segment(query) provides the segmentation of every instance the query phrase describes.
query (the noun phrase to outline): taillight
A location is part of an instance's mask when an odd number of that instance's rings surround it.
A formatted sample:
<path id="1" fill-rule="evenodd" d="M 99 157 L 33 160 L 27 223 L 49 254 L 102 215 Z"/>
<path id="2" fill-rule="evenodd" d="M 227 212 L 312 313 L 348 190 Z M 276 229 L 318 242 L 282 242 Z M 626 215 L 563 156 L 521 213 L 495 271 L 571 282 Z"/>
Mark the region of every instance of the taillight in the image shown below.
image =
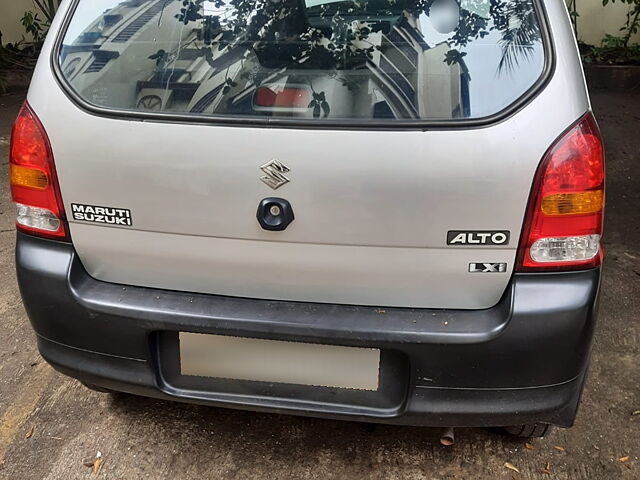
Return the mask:
<path id="1" fill-rule="evenodd" d="M 65 220 L 64 210 L 57 179 L 52 151 L 46 132 L 30 106 L 25 102 L 13 126 L 10 151 L 10 181 L 12 197 L 17 207 L 16 225 L 19 230 L 40 236 L 62 240 L 68 240 L 68 227 Z"/>
<path id="2" fill-rule="evenodd" d="M 537 172 L 530 198 L 520 245 L 518 271 L 570 270 L 591 268 L 601 264 L 603 255 L 601 240 L 603 224 L 605 174 L 603 145 L 597 125 L 590 112 L 561 136 L 547 152 Z"/>

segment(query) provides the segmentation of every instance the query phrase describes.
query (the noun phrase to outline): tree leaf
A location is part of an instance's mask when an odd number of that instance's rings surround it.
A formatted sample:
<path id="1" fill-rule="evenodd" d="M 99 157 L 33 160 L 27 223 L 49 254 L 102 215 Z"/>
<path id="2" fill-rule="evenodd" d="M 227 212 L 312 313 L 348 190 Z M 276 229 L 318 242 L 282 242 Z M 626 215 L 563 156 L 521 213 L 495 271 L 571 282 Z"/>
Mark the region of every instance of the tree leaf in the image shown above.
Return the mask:
<path id="1" fill-rule="evenodd" d="M 509 462 L 505 462 L 504 467 L 517 473 L 520 473 L 519 469 L 513 465 L 513 464 Z"/>
<path id="2" fill-rule="evenodd" d="M 328 117 L 330 113 L 330 107 L 328 102 L 327 101 L 323 101 L 321 104 L 322 109 L 325 117 Z"/>

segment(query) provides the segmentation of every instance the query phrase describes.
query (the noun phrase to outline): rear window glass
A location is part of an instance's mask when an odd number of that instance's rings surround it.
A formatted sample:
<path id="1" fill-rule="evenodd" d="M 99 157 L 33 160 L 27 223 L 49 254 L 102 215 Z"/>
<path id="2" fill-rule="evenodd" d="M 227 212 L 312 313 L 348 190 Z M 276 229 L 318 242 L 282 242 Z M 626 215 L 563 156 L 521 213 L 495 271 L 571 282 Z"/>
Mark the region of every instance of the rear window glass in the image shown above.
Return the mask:
<path id="1" fill-rule="evenodd" d="M 63 39 L 59 57 L 60 71 L 73 90 L 84 100 L 98 107 L 144 112 L 256 118 L 277 117 L 312 120 L 443 120 L 480 118 L 497 113 L 516 101 L 541 77 L 545 65 L 539 20 L 532 0 L 213 0 L 79 0 Z"/>

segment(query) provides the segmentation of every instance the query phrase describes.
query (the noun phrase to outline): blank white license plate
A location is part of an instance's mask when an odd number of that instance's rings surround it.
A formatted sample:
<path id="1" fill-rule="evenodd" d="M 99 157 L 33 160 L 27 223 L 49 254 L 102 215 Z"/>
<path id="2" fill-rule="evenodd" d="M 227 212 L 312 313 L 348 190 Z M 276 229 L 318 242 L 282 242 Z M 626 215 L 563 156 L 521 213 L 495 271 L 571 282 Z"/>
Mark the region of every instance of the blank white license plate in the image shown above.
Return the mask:
<path id="1" fill-rule="evenodd" d="M 179 332 L 181 375 L 305 385 L 377 391 L 379 385 L 380 350 L 372 349 L 289 342 Z"/>

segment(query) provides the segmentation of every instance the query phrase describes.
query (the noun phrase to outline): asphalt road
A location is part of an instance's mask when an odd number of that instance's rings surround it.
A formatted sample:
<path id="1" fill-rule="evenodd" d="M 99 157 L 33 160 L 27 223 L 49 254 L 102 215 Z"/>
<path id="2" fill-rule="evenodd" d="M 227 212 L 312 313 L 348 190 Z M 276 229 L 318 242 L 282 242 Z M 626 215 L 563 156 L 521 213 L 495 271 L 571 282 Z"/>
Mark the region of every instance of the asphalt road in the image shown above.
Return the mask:
<path id="1" fill-rule="evenodd" d="M 53 371 L 37 354 L 35 340 L 16 287 L 13 260 L 14 234 L 14 211 L 10 202 L 6 175 L 10 126 L 23 98 L 19 93 L 0 97 L 0 480 L 101 478 L 117 480 L 144 479 L 349 479 L 354 478 L 405 479 L 640 479 L 640 413 L 640 379 L 640 96 L 594 93 L 594 105 L 606 141 L 608 157 L 608 184 L 607 253 L 599 322 L 589 378 L 575 428 L 556 431 L 526 447 L 523 441 L 508 440 L 495 432 L 476 429 L 458 429 L 456 446 L 446 448 L 438 444 L 439 429 L 381 426 L 253 413 L 185 405 L 123 395 L 113 396 L 95 393 Z M 101 455 L 97 473 L 91 466 L 99 451 Z M 519 473 L 504 466 L 508 461 Z"/>

